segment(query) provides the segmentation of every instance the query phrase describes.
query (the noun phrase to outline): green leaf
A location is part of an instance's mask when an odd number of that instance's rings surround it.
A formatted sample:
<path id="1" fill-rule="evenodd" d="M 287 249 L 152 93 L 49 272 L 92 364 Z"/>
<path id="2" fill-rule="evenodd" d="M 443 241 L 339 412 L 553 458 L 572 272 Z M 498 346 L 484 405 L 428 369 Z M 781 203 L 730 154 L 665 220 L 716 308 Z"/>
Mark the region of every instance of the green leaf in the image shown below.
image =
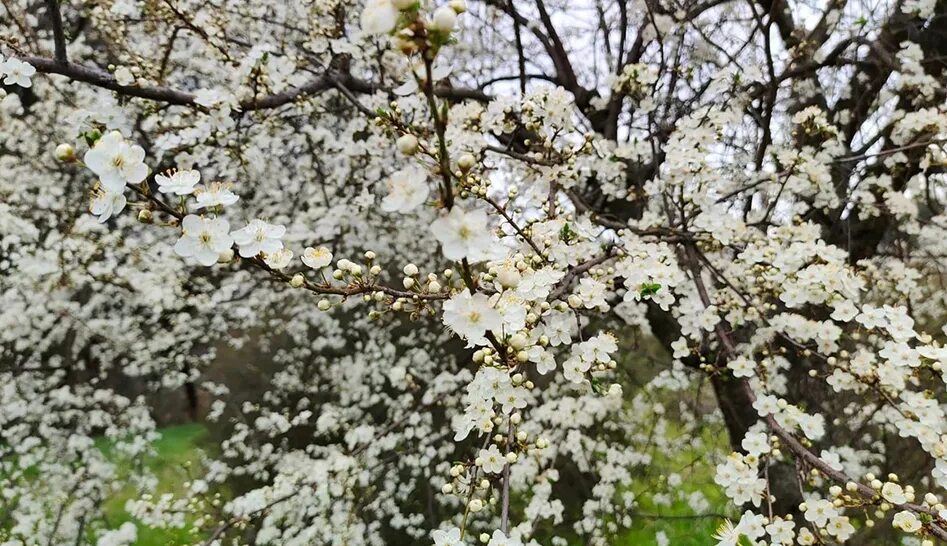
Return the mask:
<path id="1" fill-rule="evenodd" d="M 650 296 L 655 294 L 661 289 L 661 285 L 657 283 L 644 283 L 639 287 L 639 292 L 641 296 Z"/>

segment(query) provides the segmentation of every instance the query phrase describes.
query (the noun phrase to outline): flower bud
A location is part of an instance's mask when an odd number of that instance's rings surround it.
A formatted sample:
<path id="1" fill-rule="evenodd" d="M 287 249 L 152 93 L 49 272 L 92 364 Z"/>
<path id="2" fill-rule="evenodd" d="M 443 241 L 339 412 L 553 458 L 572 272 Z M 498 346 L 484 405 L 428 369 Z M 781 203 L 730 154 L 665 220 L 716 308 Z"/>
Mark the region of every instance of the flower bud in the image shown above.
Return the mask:
<path id="1" fill-rule="evenodd" d="M 475 513 L 481 511 L 483 508 L 483 502 L 479 499 L 474 499 L 470 502 L 469 507 L 470 511 Z"/>
<path id="2" fill-rule="evenodd" d="M 458 166 L 462 172 L 467 172 L 476 165 L 476 158 L 472 154 L 468 153 L 464 153 L 459 157 L 458 162 Z"/>
<path id="3" fill-rule="evenodd" d="M 138 214 L 138 222 L 145 224 L 151 224 L 153 221 L 153 214 L 151 210 L 145 209 L 141 209 Z"/>
<path id="4" fill-rule="evenodd" d="M 58 145 L 55 149 L 54 155 L 57 160 L 65 162 L 72 162 L 76 160 L 76 155 L 75 150 L 73 146 L 67 143 L 63 143 Z"/>
<path id="5" fill-rule="evenodd" d="M 293 287 L 298 288 L 303 286 L 305 282 L 303 275 L 299 274 L 295 274 L 291 279 L 289 284 Z"/>
<path id="6" fill-rule="evenodd" d="M 407 156 L 412 156 L 416 154 L 419 148 L 419 143 L 417 138 L 410 134 L 405 134 L 398 138 L 396 142 L 397 149 L 403 154 Z"/>
<path id="7" fill-rule="evenodd" d="M 231 262 L 234 258 L 234 251 L 231 249 L 226 249 L 219 254 L 218 259 L 218 263 L 225 264 Z"/>
<path id="8" fill-rule="evenodd" d="M 448 4 L 449 7 L 454 10 L 457 14 L 461 14 L 467 11 L 467 8 L 465 0 L 451 0 Z"/>
<path id="9" fill-rule="evenodd" d="M 323 299 L 318 302 L 318 309 L 323 311 L 327 311 L 330 307 L 331 305 L 330 303 L 327 299 Z"/>
<path id="10" fill-rule="evenodd" d="M 446 33 L 450 32 L 455 28 L 458 13 L 448 6 L 442 6 L 434 11 L 431 23 L 431 28 L 436 31 Z"/>
<path id="11" fill-rule="evenodd" d="M 403 273 L 407 276 L 413 276 L 417 275 L 419 271 L 416 265 L 409 263 L 403 269 Z"/>
<path id="12" fill-rule="evenodd" d="M 518 350 L 525 348 L 528 341 L 527 337 L 521 333 L 517 333 L 510 337 L 509 343 L 512 348 Z"/>

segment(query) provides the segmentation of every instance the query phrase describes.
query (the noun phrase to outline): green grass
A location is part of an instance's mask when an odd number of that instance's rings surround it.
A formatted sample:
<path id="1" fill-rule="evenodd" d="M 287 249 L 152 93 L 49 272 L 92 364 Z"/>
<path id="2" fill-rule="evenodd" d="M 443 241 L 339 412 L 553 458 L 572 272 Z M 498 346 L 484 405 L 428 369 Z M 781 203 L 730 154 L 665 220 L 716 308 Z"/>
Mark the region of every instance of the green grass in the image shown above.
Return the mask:
<path id="1" fill-rule="evenodd" d="M 186 424 L 162 429 L 160 438 L 152 444 L 156 455 L 147 458 L 144 463 L 149 471 L 155 475 L 158 485 L 156 490 L 146 492 L 156 496 L 167 493 L 183 493 L 193 471 L 190 467 L 197 465 L 200 461 L 202 442 L 208 431 L 203 424 Z M 112 496 L 103 507 L 109 528 L 116 529 L 127 521 L 133 521 L 138 528 L 138 539 L 135 546 L 161 546 L 193 543 L 195 538 L 189 526 L 179 529 L 161 529 L 149 527 L 133 519 L 125 510 L 125 505 L 128 500 L 139 497 L 142 492 L 137 490 L 135 484 L 129 483 L 126 487 Z M 126 476 L 131 473 L 132 467 L 119 467 L 119 473 Z M 109 446 L 102 446 L 103 452 L 109 454 Z"/>
<path id="2" fill-rule="evenodd" d="M 709 427 L 700 432 L 696 447 L 687 444 L 684 438 L 685 434 L 678 431 L 669 431 L 669 435 L 682 437 L 680 442 L 671 441 L 671 445 L 683 446 L 673 452 L 655 450 L 651 467 L 654 472 L 669 475 L 676 472 L 681 478 L 681 486 L 663 489 L 690 494 L 696 492 L 701 493 L 710 507 L 697 514 L 682 495 L 674 497 L 670 505 L 655 503 L 650 494 L 638 495 L 637 516 L 633 515 L 631 528 L 619 536 L 615 543 L 630 546 L 648 546 L 657 544 L 656 535 L 663 531 L 671 546 L 711 546 L 717 543 L 712 536 L 725 519 L 721 516 L 734 517 L 733 509 L 723 492 L 713 481 L 716 462 L 729 451 L 725 435 L 718 434 Z M 645 484 L 655 479 L 654 475 L 644 477 Z"/>

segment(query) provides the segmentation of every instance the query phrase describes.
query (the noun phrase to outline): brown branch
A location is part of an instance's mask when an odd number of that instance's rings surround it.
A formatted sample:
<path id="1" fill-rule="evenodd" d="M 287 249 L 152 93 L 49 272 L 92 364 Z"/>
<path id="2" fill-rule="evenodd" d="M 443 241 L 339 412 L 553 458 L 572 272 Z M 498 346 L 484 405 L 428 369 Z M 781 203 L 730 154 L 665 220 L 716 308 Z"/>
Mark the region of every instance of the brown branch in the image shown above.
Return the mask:
<path id="1" fill-rule="evenodd" d="M 63 23 L 58 0 L 46 0 L 46 6 L 48 14 L 51 20 L 54 38 L 54 50 L 55 60 L 61 63 L 68 63 L 65 37 L 63 27 Z"/>
<path id="2" fill-rule="evenodd" d="M 137 97 L 173 105 L 193 106 L 198 107 L 195 94 L 165 86 L 151 86 L 121 85 L 112 74 L 93 67 L 36 56 L 23 56 L 19 58 L 34 66 L 38 72 L 63 75 L 73 80 L 110 90 L 125 96 Z M 337 89 L 341 84 L 349 91 L 366 94 L 387 90 L 371 82 L 359 79 L 347 74 L 335 74 L 327 73 L 316 77 L 302 86 L 264 97 L 245 100 L 240 103 L 240 110 L 247 111 L 276 108 L 290 103 L 303 97 L 315 95 L 330 89 Z M 443 85 L 435 87 L 433 91 L 436 96 L 455 101 L 470 100 L 481 102 L 488 102 L 492 100 L 492 96 L 479 90 L 466 88 L 455 88 Z"/>

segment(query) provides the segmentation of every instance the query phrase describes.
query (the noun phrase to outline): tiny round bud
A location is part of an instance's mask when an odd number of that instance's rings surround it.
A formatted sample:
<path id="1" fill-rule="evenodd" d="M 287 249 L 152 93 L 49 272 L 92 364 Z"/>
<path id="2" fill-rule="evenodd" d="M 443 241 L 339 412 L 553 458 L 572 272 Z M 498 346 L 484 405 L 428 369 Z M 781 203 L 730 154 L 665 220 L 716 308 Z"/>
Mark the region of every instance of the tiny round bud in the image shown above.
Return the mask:
<path id="1" fill-rule="evenodd" d="M 331 303 L 327 299 L 323 299 L 319 301 L 317 305 L 319 310 L 325 311 L 329 309 L 331 307 Z"/>
<path id="2" fill-rule="evenodd" d="M 470 511 L 475 513 L 481 511 L 483 508 L 483 502 L 479 499 L 474 499 L 470 502 L 469 507 Z"/>
<path id="3" fill-rule="evenodd" d="M 442 486 L 441 490 L 443 494 L 448 494 L 452 493 L 453 489 L 453 485 L 450 483 L 446 483 Z"/>
<path id="4" fill-rule="evenodd" d="M 76 155 L 75 150 L 73 146 L 67 143 L 63 143 L 58 145 L 55 149 L 54 154 L 56 159 L 60 161 L 67 162 L 72 162 L 76 160 Z"/>
<path id="5" fill-rule="evenodd" d="M 305 282 L 303 275 L 299 274 L 295 274 L 291 279 L 289 284 L 293 287 L 298 288 L 303 286 Z"/>
<path id="6" fill-rule="evenodd" d="M 457 14 L 461 14 L 466 12 L 467 8 L 465 0 L 451 0 L 448 4 Z"/>
<path id="7" fill-rule="evenodd" d="M 145 224 L 151 224 L 153 221 L 153 214 L 151 210 L 145 209 L 141 209 L 138 214 L 138 222 Z"/>
<path id="8" fill-rule="evenodd" d="M 464 153 L 459 157 L 457 162 L 458 166 L 462 172 L 467 172 L 475 166 L 476 162 L 476 158 L 472 154 L 468 153 Z"/>
<path id="9" fill-rule="evenodd" d="M 452 31 L 456 24 L 457 16 L 457 12 L 447 6 L 443 6 L 437 9 L 436 9 L 432 17 L 431 26 L 432 29 L 439 32 L 448 33 Z"/>
<path id="10" fill-rule="evenodd" d="M 514 452 L 510 452 L 505 455 L 506 461 L 510 464 L 512 464 L 516 462 L 518 458 L 517 454 Z"/>
<path id="11" fill-rule="evenodd" d="M 512 335 L 509 341 L 510 346 L 514 349 L 519 350 L 525 348 L 528 341 L 527 337 L 520 333 Z"/>
<path id="12" fill-rule="evenodd" d="M 420 272 L 416 265 L 410 263 L 403 267 L 403 271 L 404 275 L 411 277 L 416 275 Z"/>
<path id="13" fill-rule="evenodd" d="M 403 277 L 403 285 L 405 289 L 410 289 L 415 285 L 415 281 L 413 278 L 409 277 L 405 277 L 404 279 Z"/>

